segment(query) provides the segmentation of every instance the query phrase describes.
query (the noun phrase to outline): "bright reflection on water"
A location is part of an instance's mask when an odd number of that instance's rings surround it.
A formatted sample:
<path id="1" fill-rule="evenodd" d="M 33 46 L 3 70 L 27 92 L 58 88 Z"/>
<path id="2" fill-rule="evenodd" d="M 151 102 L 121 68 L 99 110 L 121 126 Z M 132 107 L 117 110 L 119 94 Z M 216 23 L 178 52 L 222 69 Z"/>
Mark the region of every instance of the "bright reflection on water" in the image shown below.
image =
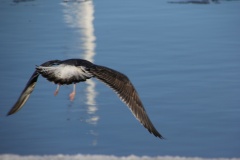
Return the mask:
<path id="1" fill-rule="evenodd" d="M 76 2 L 72 3 L 62 3 L 63 7 L 64 7 L 63 12 L 64 10 L 64 19 L 68 26 L 78 31 L 79 35 L 75 35 L 80 37 L 79 45 L 83 52 L 75 55 L 71 55 L 71 56 L 76 57 L 80 57 L 87 60 L 91 62 L 94 62 L 95 50 L 95 42 L 96 38 L 94 34 L 94 27 L 93 23 L 94 17 L 94 9 L 93 2 L 91 1 L 87 1 L 83 3 Z M 87 113 L 91 116 L 85 121 L 90 124 L 95 125 L 98 123 L 100 117 L 96 113 L 98 109 L 97 106 L 96 101 L 96 97 L 97 93 L 95 88 L 96 84 L 95 84 L 94 80 L 90 79 L 86 81 L 87 86 L 86 87 L 86 97 Z M 94 139 L 92 144 L 97 146 L 97 141 L 98 140 Z M 93 135 L 97 135 L 95 130 Z"/>

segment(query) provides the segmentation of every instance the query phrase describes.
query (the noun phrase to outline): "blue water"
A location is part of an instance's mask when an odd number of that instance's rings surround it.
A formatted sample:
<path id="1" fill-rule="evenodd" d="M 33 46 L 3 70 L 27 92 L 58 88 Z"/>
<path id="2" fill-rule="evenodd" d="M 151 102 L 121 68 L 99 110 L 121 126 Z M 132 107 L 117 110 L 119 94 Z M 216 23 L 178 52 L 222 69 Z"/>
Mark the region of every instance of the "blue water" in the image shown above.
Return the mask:
<path id="1" fill-rule="evenodd" d="M 145 1 L 141 0 L 121 1 L 88 1 L 84 2 L 48 0 L 14 1 L 2 0 L 0 7 L 0 99 L 0 154 L 40 155 L 51 154 L 98 154 L 122 156 L 135 155 L 159 156 L 210 157 L 240 157 L 240 62 L 240 1 L 219 1 L 219 3 L 199 4 L 180 4 L 157 0 Z M 52 59 L 67 59 L 69 58 L 84 58 L 97 64 L 104 65 L 125 73 L 131 79 L 137 90 L 154 125 L 167 140 L 161 140 L 148 133 L 146 129 L 142 127 L 127 108 L 110 89 L 96 79 L 78 85 L 76 98 L 73 102 L 69 101 L 68 96 L 73 86 L 62 86 L 58 96 L 53 95 L 56 86 L 41 77 L 27 104 L 17 114 L 7 117 L 5 115 L 15 102 L 35 68 L 35 66 Z"/>

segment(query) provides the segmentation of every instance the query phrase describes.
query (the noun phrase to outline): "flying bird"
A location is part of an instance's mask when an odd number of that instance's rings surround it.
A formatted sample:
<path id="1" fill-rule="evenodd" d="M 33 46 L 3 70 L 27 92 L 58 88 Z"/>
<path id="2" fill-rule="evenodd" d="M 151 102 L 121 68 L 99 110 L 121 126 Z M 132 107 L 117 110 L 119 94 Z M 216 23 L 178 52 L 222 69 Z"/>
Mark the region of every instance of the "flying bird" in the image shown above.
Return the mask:
<path id="1" fill-rule="evenodd" d="M 155 136 L 161 138 L 159 139 L 164 139 L 162 135 L 158 132 L 152 123 L 147 114 L 135 88 L 127 76 L 115 70 L 102 66 L 94 64 L 86 60 L 80 59 L 69 59 L 67 60 L 54 60 L 48 61 L 44 63 L 39 66 L 36 66 L 36 69 L 30 78 L 24 89 L 19 97 L 17 101 L 8 113 L 7 115 L 11 115 L 15 113 L 21 109 L 28 99 L 34 88 L 38 79 L 39 75 L 41 75 L 49 81 L 57 84 L 57 88 L 54 94 L 57 95 L 60 85 L 66 85 L 73 84 L 73 90 L 69 96 L 72 101 L 75 96 L 76 83 L 82 82 L 94 77 L 101 81 L 111 88 L 117 93 L 119 97 L 129 108 L 133 114 L 136 118 L 149 132 Z"/>

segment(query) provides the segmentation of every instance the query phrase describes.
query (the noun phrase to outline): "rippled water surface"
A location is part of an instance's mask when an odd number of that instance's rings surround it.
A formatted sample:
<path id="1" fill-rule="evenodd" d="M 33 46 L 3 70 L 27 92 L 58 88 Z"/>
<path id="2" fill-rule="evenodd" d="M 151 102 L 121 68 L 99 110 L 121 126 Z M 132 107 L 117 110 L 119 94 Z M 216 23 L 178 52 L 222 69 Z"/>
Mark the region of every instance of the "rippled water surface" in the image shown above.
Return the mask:
<path id="1" fill-rule="evenodd" d="M 2 0 L 0 7 L 0 99 L 0 154 L 40 155 L 51 154 L 98 154 L 124 156 L 133 154 L 139 156 L 163 156 L 167 155 L 191 157 L 195 156 L 204 157 L 240 157 L 240 71 L 240 1 L 210 1 L 206 4 L 192 3 L 174 3 L 167 1 L 152 0 L 148 1 L 138 0 L 124 1 L 90 1 L 24 0 L 12 1 Z M 100 82 L 94 79 L 78 84 L 76 98 L 73 102 L 69 101 L 68 96 L 73 86 L 62 86 L 57 97 L 53 95 L 56 86 L 41 77 L 34 91 L 25 106 L 17 114 L 7 117 L 5 115 L 15 102 L 35 68 L 35 66 L 52 59 L 68 59 L 70 58 L 82 58 L 115 69 L 124 73 L 130 78 L 137 90 L 154 125 L 167 140 L 161 140 L 148 133 L 146 129 L 141 126 L 125 105 L 121 102 L 113 91 Z"/>

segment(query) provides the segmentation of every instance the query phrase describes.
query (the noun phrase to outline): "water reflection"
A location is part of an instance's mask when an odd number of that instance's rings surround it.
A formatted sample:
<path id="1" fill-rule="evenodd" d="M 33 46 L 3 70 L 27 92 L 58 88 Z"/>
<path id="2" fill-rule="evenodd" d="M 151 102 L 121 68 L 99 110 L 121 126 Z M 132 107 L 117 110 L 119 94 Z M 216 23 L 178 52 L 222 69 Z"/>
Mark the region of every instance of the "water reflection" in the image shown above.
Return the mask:
<path id="1" fill-rule="evenodd" d="M 83 50 L 82 54 L 77 56 L 92 62 L 94 61 L 95 49 L 95 39 L 93 22 L 94 18 L 94 9 L 93 2 L 91 1 L 65 1 L 61 4 L 64 6 L 64 19 L 68 26 L 77 30 L 79 33 L 80 40 L 79 45 L 80 46 L 79 50 Z M 98 123 L 99 117 L 96 113 L 98 109 L 95 100 L 97 93 L 95 90 L 95 82 L 91 79 L 86 81 L 87 86 L 86 89 L 86 98 L 87 112 L 90 116 L 89 117 L 91 118 L 87 119 L 87 123 L 95 125 Z M 92 135 L 96 136 L 98 134 L 93 131 L 91 131 Z M 94 140 L 93 145 L 95 145 L 98 143 Z"/>
<path id="2" fill-rule="evenodd" d="M 189 3 L 194 4 L 206 4 L 215 3 L 219 3 L 219 0 L 183 0 L 181 1 L 169 1 L 168 3 L 185 4 L 191 4 Z"/>
<path id="3" fill-rule="evenodd" d="M 13 0 L 14 3 L 19 3 L 24 2 L 35 1 L 33 0 Z"/>

